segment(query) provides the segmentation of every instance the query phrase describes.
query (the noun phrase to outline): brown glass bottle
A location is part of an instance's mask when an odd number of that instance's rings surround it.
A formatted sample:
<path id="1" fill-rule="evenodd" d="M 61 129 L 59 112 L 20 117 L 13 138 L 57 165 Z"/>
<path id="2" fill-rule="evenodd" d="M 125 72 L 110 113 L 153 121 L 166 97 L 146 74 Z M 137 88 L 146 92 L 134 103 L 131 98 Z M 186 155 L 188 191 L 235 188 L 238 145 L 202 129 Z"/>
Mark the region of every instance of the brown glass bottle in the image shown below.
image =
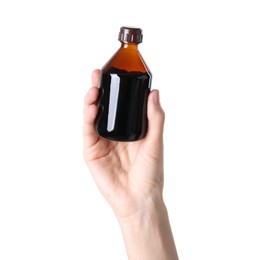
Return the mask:
<path id="1" fill-rule="evenodd" d="M 99 88 L 100 95 L 98 103 L 99 111 L 96 122 L 96 129 L 99 136 L 118 141 L 133 141 L 141 139 L 145 136 L 147 129 L 147 101 L 151 85 L 152 76 L 138 49 L 138 44 L 142 42 L 142 30 L 139 28 L 125 27 L 121 27 L 119 35 L 119 41 L 121 42 L 121 46 L 111 59 L 102 67 Z"/>

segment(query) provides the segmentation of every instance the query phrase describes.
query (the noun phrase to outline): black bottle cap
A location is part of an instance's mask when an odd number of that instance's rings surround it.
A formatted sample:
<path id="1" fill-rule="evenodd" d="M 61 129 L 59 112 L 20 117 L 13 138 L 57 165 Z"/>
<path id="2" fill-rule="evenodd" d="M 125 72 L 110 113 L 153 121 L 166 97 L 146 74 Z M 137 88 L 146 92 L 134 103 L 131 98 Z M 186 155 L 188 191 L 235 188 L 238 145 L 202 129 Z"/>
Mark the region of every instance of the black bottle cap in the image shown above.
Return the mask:
<path id="1" fill-rule="evenodd" d="M 141 28 L 131 27 L 126 27 L 124 26 L 120 28 L 120 30 L 118 40 L 124 43 L 135 43 L 137 44 L 142 42 L 142 39 L 143 37 Z"/>

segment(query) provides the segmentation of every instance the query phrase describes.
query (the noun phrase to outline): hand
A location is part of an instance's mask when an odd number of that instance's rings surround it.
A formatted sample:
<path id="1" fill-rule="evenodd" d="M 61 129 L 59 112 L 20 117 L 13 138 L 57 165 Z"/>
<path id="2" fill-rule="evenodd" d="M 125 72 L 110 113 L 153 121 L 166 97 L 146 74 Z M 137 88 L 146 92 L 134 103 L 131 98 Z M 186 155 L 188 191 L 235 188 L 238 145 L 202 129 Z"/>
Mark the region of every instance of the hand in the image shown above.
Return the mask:
<path id="1" fill-rule="evenodd" d="M 175 246 L 168 217 L 167 211 L 162 198 L 163 180 L 163 136 L 164 114 L 159 101 L 159 94 L 158 90 L 154 90 L 149 94 L 147 114 L 148 120 L 148 131 L 145 137 L 141 140 L 133 142 L 118 142 L 112 141 L 99 137 L 96 133 L 94 125 L 98 110 L 97 105 L 97 100 L 99 91 L 97 87 L 100 75 L 100 70 L 95 70 L 92 75 L 92 87 L 86 96 L 84 110 L 84 158 L 98 187 L 113 209 L 118 219 L 124 239 L 129 260 L 156 260 L 160 259 L 165 260 L 178 260 L 177 252 Z"/>
<path id="2" fill-rule="evenodd" d="M 98 91 L 98 83 L 100 75 L 100 70 L 95 70 L 92 74 L 92 86 L 85 98 L 84 115 L 84 157 L 87 164 L 98 187 L 119 218 L 131 216 L 137 212 L 142 208 L 147 206 L 155 200 L 160 200 L 162 196 L 163 182 L 163 138 L 164 112 L 160 105 L 158 90 L 154 90 L 149 94 L 147 115 L 148 117 L 148 132 L 144 139 L 133 142 L 120 142 L 112 141 L 99 137 L 96 133 L 94 123 L 98 110 L 97 105 Z"/>

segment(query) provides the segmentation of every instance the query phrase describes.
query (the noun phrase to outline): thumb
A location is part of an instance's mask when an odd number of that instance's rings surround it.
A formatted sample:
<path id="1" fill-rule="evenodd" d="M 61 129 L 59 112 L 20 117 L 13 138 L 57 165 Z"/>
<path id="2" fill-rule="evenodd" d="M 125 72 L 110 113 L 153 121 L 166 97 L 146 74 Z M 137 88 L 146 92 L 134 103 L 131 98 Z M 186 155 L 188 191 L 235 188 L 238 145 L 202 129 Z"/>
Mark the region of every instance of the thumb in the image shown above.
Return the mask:
<path id="1" fill-rule="evenodd" d="M 163 131 L 165 118 L 165 114 L 162 108 L 160 103 L 159 92 L 158 90 L 154 90 L 149 94 L 148 103 L 147 113 L 148 121 L 148 129 L 146 138 L 149 143 L 152 143 L 161 145 L 162 143 L 163 135 Z"/>

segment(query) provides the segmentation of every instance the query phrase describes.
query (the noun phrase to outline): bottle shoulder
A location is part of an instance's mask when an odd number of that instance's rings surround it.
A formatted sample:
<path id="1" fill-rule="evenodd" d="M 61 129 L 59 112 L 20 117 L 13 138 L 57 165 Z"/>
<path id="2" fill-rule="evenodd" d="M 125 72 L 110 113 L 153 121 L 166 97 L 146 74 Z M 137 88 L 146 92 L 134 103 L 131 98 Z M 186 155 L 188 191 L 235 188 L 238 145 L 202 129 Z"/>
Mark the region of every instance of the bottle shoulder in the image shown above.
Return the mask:
<path id="1" fill-rule="evenodd" d="M 126 48 L 120 47 L 115 53 L 109 60 L 102 68 L 102 72 L 106 73 L 109 69 L 114 68 L 121 70 L 124 70 L 128 72 L 140 72 L 147 73 L 152 76 L 151 71 L 150 71 L 141 54 L 137 48 Z"/>

